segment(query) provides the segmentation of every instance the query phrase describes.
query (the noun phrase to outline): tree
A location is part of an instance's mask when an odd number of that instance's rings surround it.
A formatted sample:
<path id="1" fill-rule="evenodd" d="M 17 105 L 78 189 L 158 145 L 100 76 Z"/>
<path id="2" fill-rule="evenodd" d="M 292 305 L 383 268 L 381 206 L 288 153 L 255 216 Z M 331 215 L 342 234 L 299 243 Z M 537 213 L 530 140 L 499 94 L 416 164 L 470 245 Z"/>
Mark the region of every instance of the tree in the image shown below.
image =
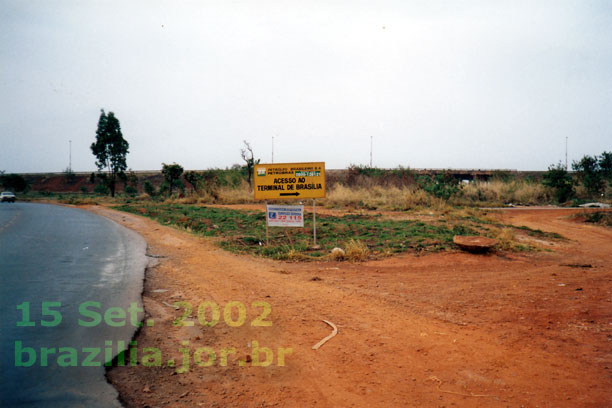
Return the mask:
<path id="1" fill-rule="evenodd" d="M 246 163 L 247 173 L 247 177 L 250 187 L 252 186 L 252 182 L 253 170 L 255 164 L 259 164 L 260 159 L 255 160 L 254 157 L 253 151 L 249 143 L 245 140 L 242 140 L 246 148 L 241 149 L 241 154 L 242 158 Z"/>
<path id="2" fill-rule="evenodd" d="M 169 165 L 162 162 L 162 173 L 169 187 L 169 195 L 172 195 L 173 186 L 178 186 L 180 178 L 184 170 L 183 167 L 176 163 L 174 163 Z"/>
<path id="3" fill-rule="evenodd" d="M 17 192 L 21 192 L 25 191 L 29 188 L 29 184 L 26 179 L 22 176 L 18 174 L 6 174 L 3 170 L 0 174 L 0 184 L 5 189 L 11 190 Z"/>
<path id="4" fill-rule="evenodd" d="M 604 185 L 601 171 L 598 158 L 594 156 L 585 155 L 580 161 L 573 161 L 572 166 L 573 170 L 577 172 L 579 178 L 582 182 L 588 193 L 591 196 L 599 195 L 603 191 Z"/>
<path id="5" fill-rule="evenodd" d="M 612 187 L 612 152 L 608 152 L 604 151 L 599 158 L 599 166 L 603 176 L 605 180 L 607 180 L 608 184 Z"/>
<path id="6" fill-rule="evenodd" d="M 107 174 L 106 181 L 110 190 L 111 196 L 115 197 L 115 189 L 117 178 L 124 178 L 127 167 L 126 162 L 126 156 L 129 151 L 129 144 L 123 137 L 121 130 L 119 121 L 115 116 L 113 112 L 106 113 L 102 109 L 96 133 L 96 142 L 92 143 L 91 149 L 96 158 L 96 164 L 100 173 L 103 169 L 107 169 Z"/>
<path id="7" fill-rule="evenodd" d="M 558 203 L 562 203 L 567 201 L 575 195 L 573 184 L 573 180 L 571 176 L 567 171 L 564 164 L 560 162 L 556 165 L 552 165 L 548 167 L 548 171 L 544 174 L 542 183 L 546 186 L 554 190 L 555 197 Z"/>
<path id="8" fill-rule="evenodd" d="M 184 173 L 184 179 L 191 185 L 193 192 L 197 193 L 200 186 L 199 185 L 202 179 L 202 177 L 197 172 L 193 171 L 188 171 Z"/>

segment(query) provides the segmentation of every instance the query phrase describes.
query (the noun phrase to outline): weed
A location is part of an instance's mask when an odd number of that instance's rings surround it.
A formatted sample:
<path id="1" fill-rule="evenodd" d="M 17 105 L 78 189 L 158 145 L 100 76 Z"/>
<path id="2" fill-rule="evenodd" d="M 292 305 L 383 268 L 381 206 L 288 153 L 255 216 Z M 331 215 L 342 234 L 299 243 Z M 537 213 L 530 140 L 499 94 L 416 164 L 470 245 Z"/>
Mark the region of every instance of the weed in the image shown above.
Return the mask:
<path id="1" fill-rule="evenodd" d="M 114 208 L 150 217 L 165 225 L 172 225 L 199 235 L 221 237 L 221 247 L 237 253 L 249 253 L 277 259 L 309 259 L 326 257 L 334 247 L 345 247 L 346 259 L 366 259 L 369 254 L 385 254 L 409 251 L 437 251 L 452 247 L 452 237 L 457 234 L 477 233 L 477 223 L 473 222 L 467 223 L 461 220 L 446 223 L 426 222 L 414 220 L 393 220 L 371 215 L 318 216 L 317 233 L 320 250 L 312 250 L 312 220 L 306 216 L 305 227 L 288 229 L 270 228 L 270 246 L 265 246 L 265 213 L 258 211 L 242 211 L 223 208 L 152 202 L 139 202 L 120 205 Z"/>
<path id="2" fill-rule="evenodd" d="M 612 227 L 612 211 L 590 211 L 588 212 L 586 211 L 579 214 L 576 214 L 575 217 L 580 219 L 584 221 L 584 222 L 602 225 L 605 226 Z"/>
<path id="3" fill-rule="evenodd" d="M 505 227 L 498 231 L 496 238 L 498 241 L 497 247 L 502 250 L 514 250 L 517 245 L 515 231 L 511 228 Z"/>
<path id="4" fill-rule="evenodd" d="M 362 242 L 358 240 L 351 239 L 346 245 L 345 251 L 347 260 L 358 261 L 363 261 L 367 260 L 370 254 L 369 248 Z"/>

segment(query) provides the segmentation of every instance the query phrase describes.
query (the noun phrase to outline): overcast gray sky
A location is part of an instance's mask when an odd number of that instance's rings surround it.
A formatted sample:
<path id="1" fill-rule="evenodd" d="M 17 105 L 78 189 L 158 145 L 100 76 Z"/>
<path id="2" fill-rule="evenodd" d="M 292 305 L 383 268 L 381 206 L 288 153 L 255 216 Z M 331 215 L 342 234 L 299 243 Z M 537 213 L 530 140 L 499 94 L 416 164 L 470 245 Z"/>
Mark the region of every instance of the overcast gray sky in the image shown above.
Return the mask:
<path id="1" fill-rule="evenodd" d="M 271 137 L 275 136 L 275 162 L 325 161 L 329 169 L 369 163 L 370 139 L 373 135 L 373 165 L 380 167 L 487 168 L 542 169 L 565 158 L 565 140 L 568 136 L 570 160 L 612 149 L 612 1 L 490 1 L 178 1 L 0 0 L 0 170 L 11 172 L 63 171 L 68 165 L 68 146 L 72 139 L 72 167 L 76 172 L 96 169 L 89 145 L 93 142 L 100 109 L 116 112 L 129 145 L 128 166 L 136 170 L 159 169 L 162 162 L 177 162 L 190 170 L 239 164 L 243 138 L 251 142 L 257 158 L 271 161 Z"/>

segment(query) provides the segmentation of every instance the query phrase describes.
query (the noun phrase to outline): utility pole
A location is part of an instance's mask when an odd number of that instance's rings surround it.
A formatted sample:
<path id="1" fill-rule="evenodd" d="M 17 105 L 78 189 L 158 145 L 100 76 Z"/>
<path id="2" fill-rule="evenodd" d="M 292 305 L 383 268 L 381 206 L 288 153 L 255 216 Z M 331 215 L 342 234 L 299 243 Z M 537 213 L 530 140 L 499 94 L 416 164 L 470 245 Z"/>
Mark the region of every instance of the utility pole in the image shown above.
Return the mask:
<path id="1" fill-rule="evenodd" d="M 71 145 L 72 141 L 70 139 L 69 142 L 69 168 L 68 166 L 69 172 L 72 172 L 71 159 Z"/>
<path id="2" fill-rule="evenodd" d="M 373 136 L 371 136 L 370 153 L 370 168 L 372 168 L 372 152 L 373 140 Z"/>

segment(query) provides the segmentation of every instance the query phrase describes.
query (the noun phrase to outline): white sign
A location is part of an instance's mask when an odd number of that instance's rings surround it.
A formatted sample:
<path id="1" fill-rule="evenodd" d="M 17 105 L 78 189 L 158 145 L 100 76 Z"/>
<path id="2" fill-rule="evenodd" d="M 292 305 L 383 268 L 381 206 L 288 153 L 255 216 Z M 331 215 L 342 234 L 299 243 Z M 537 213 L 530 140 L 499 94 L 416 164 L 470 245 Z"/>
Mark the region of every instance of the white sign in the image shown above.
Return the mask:
<path id="1" fill-rule="evenodd" d="M 303 205 L 267 205 L 267 218 L 269 226 L 280 227 L 304 227 L 304 209 Z"/>

